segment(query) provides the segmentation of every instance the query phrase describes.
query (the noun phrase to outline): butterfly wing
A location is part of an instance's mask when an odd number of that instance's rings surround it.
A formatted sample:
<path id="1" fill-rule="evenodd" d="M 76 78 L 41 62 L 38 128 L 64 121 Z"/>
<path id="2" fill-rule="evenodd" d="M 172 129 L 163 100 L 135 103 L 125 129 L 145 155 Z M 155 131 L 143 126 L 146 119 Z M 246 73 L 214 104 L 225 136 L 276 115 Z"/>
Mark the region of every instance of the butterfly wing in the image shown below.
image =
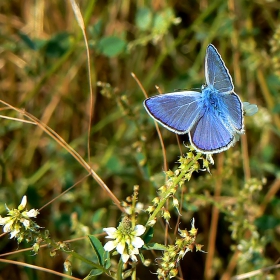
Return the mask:
<path id="1" fill-rule="evenodd" d="M 234 144 L 235 140 L 234 134 L 235 134 L 234 130 L 229 127 L 231 126 L 226 126 L 225 123 L 221 117 L 211 111 L 207 111 L 196 123 L 191 130 L 189 134 L 190 141 L 195 148 L 199 151 L 206 153 L 215 153 L 223 151 L 227 149 Z"/>
<path id="2" fill-rule="evenodd" d="M 205 70 L 206 82 L 209 87 L 213 86 L 218 92 L 223 93 L 231 92 L 235 89 L 234 88 L 231 77 L 228 70 L 225 65 L 220 55 L 215 47 L 211 44 L 207 47 L 205 62 Z"/>
<path id="3" fill-rule="evenodd" d="M 231 123 L 231 124 L 238 133 L 243 133 L 244 131 L 244 120 L 243 105 L 240 99 L 237 94 L 233 93 L 229 94 L 225 94 L 221 96 L 221 98 L 223 102 L 222 103 L 225 108 L 226 117 L 228 118 Z"/>
<path id="4" fill-rule="evenodd" d="M 203 114 L 200 104 L 200 99 L 201 95 L 199 92 L 191 91 L 183 91 L 177 92 L 164 94 L 155 96 L 149 98 L 144 101 L 144 106 L 147 111 L 150 115 L 152 117 L 161 124 L 168 129 L 178 134 L 184 134 L 190 131 L 190 130 L 199 117 Z"/>

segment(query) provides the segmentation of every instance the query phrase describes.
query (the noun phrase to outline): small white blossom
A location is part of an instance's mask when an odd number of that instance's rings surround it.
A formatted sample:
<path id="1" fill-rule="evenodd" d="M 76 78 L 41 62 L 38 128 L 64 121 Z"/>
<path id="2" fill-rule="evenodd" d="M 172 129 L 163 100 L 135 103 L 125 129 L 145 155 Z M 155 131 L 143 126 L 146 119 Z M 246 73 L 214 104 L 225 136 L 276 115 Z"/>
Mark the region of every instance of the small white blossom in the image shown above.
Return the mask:
<path id="1" fill-rule="evenodd" d="M 39 227 L 35 222 L 30 219 L 35 218 L 39 213 L 39 211 L 34 209 L 28 210 L 30 211 L 25 210 L 27 202 L 27 197 L 23 195 L 20 205 L 14 209 L 10 209 L 6 206 L 8 212 L 6 217 L 0 217 L 0 223 L 3 227 L 3 232 L 10 233 L 10 238 L 16 238 L 19 244 L 25 237 L 28 241 L 32 235 L 32 234 L 36 235 L 35 233 Z"/>
<path id="2" fill-rule="evenodd" d="M 110 238 L 115 240 L 108 241 L 104 246 L 105 251 L 111 251 L 115 249 L 121 256 L 123 262 L 126 263 L 129 258 L 134 262 L 138 261 L 136 255 L 140 254 L 138 249 L 144 245 L 144 241 L 139 237 L 145 232 L 146 228 L 142 225 L 137 225 L 133 228 L 131 228 L 131 224 L 128 218 L 126 216 L 119 225 L 118 228 L 111 227 L 102 229 L 109 235 L 105 238 Z"/>

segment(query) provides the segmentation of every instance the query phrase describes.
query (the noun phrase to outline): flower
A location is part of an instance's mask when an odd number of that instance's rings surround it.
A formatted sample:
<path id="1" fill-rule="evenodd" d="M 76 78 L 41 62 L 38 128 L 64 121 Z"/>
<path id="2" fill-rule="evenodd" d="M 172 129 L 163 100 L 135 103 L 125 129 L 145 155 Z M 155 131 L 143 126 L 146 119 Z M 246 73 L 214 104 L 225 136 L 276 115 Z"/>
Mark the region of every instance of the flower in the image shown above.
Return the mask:
<path id="1" fill-rule="evenodd" d="M 15 238 L 17 238 L 18 243 L 20 243 L 24 238 L 28 239 L 30 236 L 30 231 L 34 233 L 40 227 L 33 221 L 29 218 L 35 218 L 39 213 L 39 211 L 34 209 L 28 210 L 30 211 L 25 210 L 27 202 L 27 198 L 28 197 L 24 196 L 23 197 L 20 204 L 17 208 L 18 209 L 10 209 L 6 206 L 7 212 L 8 210 L 7 217 L 1 217 L 1 214 L 0 217 L 0 223 L 3 227 L 3 232 L 8 233 L 9 231 L 10 235 L 10 239 Z"/>
<path id="2" fill-rule="evenodd" d="M 131 223 L 128 217 L 124 217 L 117 228 L 111 227 L 102 229 L 109 235 L 105 237 L 113 240 L 107 242 L 104 246 L 105 251 L 111 251 L 115 249 L 121 255 L 123 263 L 126 263 L 129 258 L 134 262 L 138 261 L 136 255 L 140 254 L 138 249 L 140 249 L 144 245 L 144 241 L 139 237 L 145 232 L 146 228 L 142 225 L 137 225 L 132 229 Z"/>

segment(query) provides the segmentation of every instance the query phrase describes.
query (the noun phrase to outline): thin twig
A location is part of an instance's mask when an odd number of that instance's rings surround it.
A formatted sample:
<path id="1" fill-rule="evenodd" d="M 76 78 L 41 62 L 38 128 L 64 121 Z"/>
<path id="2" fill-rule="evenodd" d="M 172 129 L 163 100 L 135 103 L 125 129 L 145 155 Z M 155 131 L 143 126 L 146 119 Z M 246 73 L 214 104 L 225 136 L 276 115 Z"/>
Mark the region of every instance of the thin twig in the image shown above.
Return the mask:
<path id="1" fill-rule="evenodd" d="M 64 148 L 83 166 L 91 175 L 101 187 L 105 190 L 116 205 L 123 213 L 125 211 L 124 210 L 119 201 L 109 188 L 104 182 L 90 166 L 81 156 L 78 152 L 71 147 L 66 141 L 53 130 L 34 116 L 23 110 L 16 108 L 2 100 L 0 100 L 0 102 L 14 110 L 25 116 L 29 119 L 36 123 L 40 128 L 52 138 L 60 145 Z"/>
<path id="2" fill-rule="evenodd" d="M 271 271 L 269 270 L 280 268 L 280 264 L 276 265 L 275 265 L 260 269 L 246 273 L 238 275 L 235 276 L 230 279 L 232 280 L 240 280 L 249 278 L 255 276 L 264 272 Z"/>
<path id="3" fill-rule="evenodd" d="M 162 149 L 163 158 L 164 164 L 164 171 L 166 171 L 168 170 L 168 166 L 166 152 L 165 146 L 164 144 L 162 135 L 158 125 L 156 121 L 155 120 L 155 124 L 157 132 L 160 142 Z M 144 88 L 141 83 L 137 77 L 134 73 L 131 73 L 132 76 L 135 80 L 142 91 L 146 99 L 148 96 Z"/>
<path id="4" fill-rule="evenodd" d="M 212 212 L 212 216 L 210 228 L 208 245 L 206 259 L 204 275 L 205 279 L 211 279 L 212 277 L 212 266 L 214 257 L 216 240 L 219 214 L 219 209 L 215 206 L 213 204 Z M 222 179 L 223 165 L 224 153 L 220 153 L 219 155 L 218 153 L 217 170 L 217 176 L 216 174 L 217 179 L 215 188 L 215 192 L 214 197 L 215 199 L 220 196 L 221 192 L 222 184 Z"/>
<path id="5" fill-rule="evenodd" d="M 81 280 L 81 278 L 77 278 L 69 275 L 57 272 L 56 271 L 41 267 L 29 264 L 22 262 L 14 261 L 12 260 L 0 259 L 0 262 L 6 263 L 13 264 L 20 266 L 27 267 L 37 270 L 45 272 L 56 275 L 60 276 L 64 278 L 72 279 L 77 280 Z"/>
<path id="6" fill-rule="evenodd" d="M 90 110 L 89 114 L 88 131 L 88 139 L 87 143 L 88 153 L 88 162 L 90 162 L 90 140 L 91 124 L 93 112 L 94 103 L 93 96 L 92 83 L 91 78 L 91 74 L 90 57 L 89 48 L 86 34 L 85 29 L 84 21 L 80 10 L 78 6 L 75 1 L 76 0 L 70 0 L 72 7 L 78 23 L 82 31 L 83 36 L 86 48 L 87 60 L 88 78 L 90 94 Z"/>

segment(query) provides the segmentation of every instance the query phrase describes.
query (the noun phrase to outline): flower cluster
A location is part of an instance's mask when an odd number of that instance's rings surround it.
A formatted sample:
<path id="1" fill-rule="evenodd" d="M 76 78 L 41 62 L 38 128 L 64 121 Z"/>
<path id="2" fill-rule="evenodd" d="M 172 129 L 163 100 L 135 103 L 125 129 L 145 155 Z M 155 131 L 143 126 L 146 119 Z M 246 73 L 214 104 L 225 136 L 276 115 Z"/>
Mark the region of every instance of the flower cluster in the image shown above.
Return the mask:
<path id="1" fill-rule="evenodd" d="M 180 157 L 179 161 L 180 165 L 174 172 L 170 170 L 166 172 L 168 179 L 166 183 L 158 189 L 159 196 L 155 197 L 152 202 L 154 204 L 150 206 L 146 210 L 150 215 L 147 226 L 153 227 L 157 220 L 157 215 L 159 212 L 161 216 L 168 224 L 171 217 L 169 210 L 164 207 L 167 200 L 172 199 L 172 204 L 179 214 L 179 202 L 175 195 L 178 189 L 184 185 L 186 181 L 188 181 L 191 179 L 193 172 L 204 171 L 206 170 L 210 172 L 209 169 L 209 165 L 214 163 L 214 162 L 210 154 L 205 156 L 200 153 L 196 152 L 194 148 L 190 146 L 188 152 L 185 157 Z"/>
<path id="2" fill-rule="evenodd" d="M 40 211 L 34 209 L 28 210 L 30 211 L 25 210 L 27 202 L 26 196 L 23 196 L 22 200 L 20 204 L 17 209 L 10 209 L 6 206 L 8 212 L 7 217 L 2 217 L 0 214 L 0 223 L 3 227 L 3 231 L 6 233 L 10 232 L 10 238 L 16 238 L 19 244 L 23 239 L 30 240 L 32 232 L 37 232 L 38 228 L 41 228 L 30 218 L 36 218 Z"/>
<path id="3" fill-rule="evenodd" d="M 129 258 L 134 262 L 138 261 L 136 255 L 139 254 L 139 249 L 144 245 L 144 241 L 139 237 L 145 232 L 146 228 L 142 225 L 137 225 L 133 228 L 129 217 L 125 216 L 117 228 L 111 227 L 102 229 L 109 235 L 105 238 L 110 238 L 115 240 L 108 241 L 103 248 L 107 251 L 111 251 L 116 248 L 117 252 L 121 255 L 123 263 L 127 263 Z"/>
<path id="4" fill-rule="evenodd" d="M 205 252 L 201 250 L 203 245 L 196 243 L 197 229 L 194 224 L 194 218 L 192 221 L 192 227 L 190 231 L 184 230 L 178 230 L 181 238 L 177 239 L 174 245 L 169 245 L 162 258 L 157 271 L 158 279 L 164 279 L 171 278 L 175 277 L 178 273 L 177 267 L 180 260 L 184 257 L 187 252 L 192 251 L 195 247 L 196 251 Z"/>

